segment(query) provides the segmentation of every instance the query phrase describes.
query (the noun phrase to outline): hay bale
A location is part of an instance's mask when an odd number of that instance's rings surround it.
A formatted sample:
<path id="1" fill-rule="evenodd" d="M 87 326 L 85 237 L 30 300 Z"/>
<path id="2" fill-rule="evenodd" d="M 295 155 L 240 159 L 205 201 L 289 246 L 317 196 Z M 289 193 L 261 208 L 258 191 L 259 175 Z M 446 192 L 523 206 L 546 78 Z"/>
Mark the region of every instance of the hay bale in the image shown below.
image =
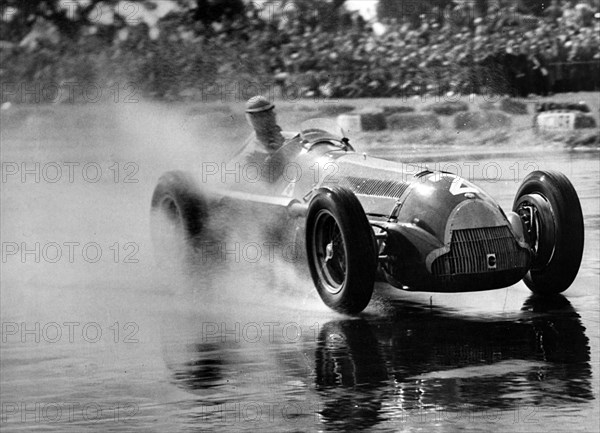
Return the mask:
<path id="1" fill-rule="evenodd" d="M 501 111 L 479 111 L 477 112 L 462 112 L 457 114 L 454 118 L 454 125 L 456 130 L 469 130 L 489 128 L 498 128 L 511 126 L 511 117 Z"/>
<path id="2" fill-rule="evenodd" d="M 576 113 L 575 118 L 575 123 L 574 128 L 576 129 L 591 128 L 596 128 L 597 124 L 595 119 L 592 115 L 586 114 L 582 112 L 583 113 Z"/>
<path id="3" fill-rule="evenodd" d="M 342 114 L 337 117 L 337 122 L 340 127 L 349 132 L 374 131 L 378 131 L 386 129 L 387 126 L 386 119 L 381 111 L 363 110 L 362 111 L 353 113 Z"/>
<path id="4" fill-rule="evenodd" d="M 188 116 L 182 124 L 182 129 L 191 128 L 199 128 L 203 129 L 212 128 L 231 128 L 236 127 L 243 123 L 244 117 L 230 113 L 226 113 L 217 111 L 199 114 L 192 116 Z"/>
<path id="5" fill-rule="evenodd" d="M 393 114 L 387 117 L 388 128 L 392 130 L 403 130 L 426 129 L 439 129 L 441 126 L 440 122 L 437 116 L 431 113 L 396 113 L 398 114 Z"/>
<path id="6" fill-rule="evenodd" d="M 202 100 L 202 92 L 200 89 L 192 87 L 193 88 L 186 88 L 180 91 L 179 94 L 180 99 L 187 100 Z"/>
<path id="7" fill-rule="evenodd" d="M 361 118 L 361 126 L 363 131 L 376 131 L 385 130 L 387 127 L 386 118 L 382 110 L 376 109 L 363 109 L 356 112 Z"/>
<path id="8" fill-rule="evenodd" d="M 13 105 L 11 109 L 3 109 L 0 113 L 0 123 L 3 129 L 6 128 L 13 128 L 22 127 L 28 119 L 34 116 L 34 110 L 30 108 L 25 108 L 21 106 L 17 105 Z"/>
<path id="9" fill-rule="evenodd" d="M 505 98 L 500 101 L 500 110 L 510 114 L 521 115 L 528 114 L 528 109 L 527 104 L 518 100 L 510 98 Z"/>
<path id="10" fill-rule="evenodd" d="M 342 114 L 337 117 L 337 123 L 348 135 L 353 133 L 362 131 L 360 116 L 356 114 Z"/>
<path id="11" fill-rule="evenodd" d="M 584 113 L 590 113 L 591 111 L 589 105 L 584 101 L 580 101 L 576 103 L 568 102 L 556 102 L 550 101 L 548 102 L 537 103 L 535 107 L 535 112 L 544 112 L 553 110 L 557 110 L 578 111 Z"/>
<path id="12" fill-rule="evenodd" d="M 445 102 L 434 103 L 424 108 L 424 111 L 431 111 L 436 114 L 441 115 L 445 115 L 449 116 L 461 112 L 469 111 L 469 107 L 467 103 L 460 101 L 443 101 Z"/>
<path id="13" fill-rule="evenodd" d="M 295 105 L 288 106 L 288 110 L 294 111 L 305 112 L 312 112 L 318 109 L 318 108 L 313 105 L 311 106 L 300 104 L 293 104 Z"/>
<path id="14" fill-rule="evenodd" d="M 210 103 L 206 103 L 201 105 L 196 105 L 189 108 L 186 113 L 187 116 L 196 116 L 209 114 L 217 112 L 220 113 L 231 113 L 231 107 L 227 105 L 221 105 Z"/>
<path id="15" fill-rule="evenodd" d="M 404 113 L 410 113 L 415 112 L 415 108 L 414 107 L 401 105 L 402 106 L 385 106 L 381 107 L 385 116 L 388 116 L 393 114 Z"/>
<path id="16" fill-rule="evenodd" d="M 355 110 L 355 107 L 350 105 L 344 104 L 335 103 L 331 102 L 332 103 L 324 103 L 319 106 L 320 113 L 327 117 L 334 117 Z"/>
<path id="17" fill-rule="evenodd" d="M 482 110 L 496 110 L 497 108 L 496 104 L 492 102 L 488 101 L 485 101 L 478 104 L 478 107 Z"/>

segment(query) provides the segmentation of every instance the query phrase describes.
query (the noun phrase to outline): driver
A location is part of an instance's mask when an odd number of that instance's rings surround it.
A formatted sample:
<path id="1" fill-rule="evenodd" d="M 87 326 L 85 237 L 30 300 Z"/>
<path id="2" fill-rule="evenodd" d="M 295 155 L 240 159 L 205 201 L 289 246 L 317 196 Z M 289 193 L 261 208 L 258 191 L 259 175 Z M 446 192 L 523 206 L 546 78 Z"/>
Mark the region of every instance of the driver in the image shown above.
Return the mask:
<path id="1" fill-rule="evenodd" d="M 274 104 L 268 100 L 263 96 L 254 96 L 247 101 L 246 106 L 246 119 L 254 131 L 245 150 L 246 155 L 245 158 L 246 163 L 258 164 L 261 168 L 262 178 L 269 182 L 273 182 L 281 176 L 283 164 L 281 160 L 282 156 L 277 157 L 275 152 L 283 146 L 285 139 L 280 128 L 277 124 L 274 108 Z"/>
<path id="2" fill-rule="evenodd" d="M 270 154 L 278 150 L 284 143 L 285 139 L 281 132 L 281 128 L 277 124 L 274 109 L 274 104 L 269 101 L 264 97 L 259 95 L 249 99 L 246 104 L 246 119 L 255 132 L 254 142 L 256 151 L 265 151 Z"/>

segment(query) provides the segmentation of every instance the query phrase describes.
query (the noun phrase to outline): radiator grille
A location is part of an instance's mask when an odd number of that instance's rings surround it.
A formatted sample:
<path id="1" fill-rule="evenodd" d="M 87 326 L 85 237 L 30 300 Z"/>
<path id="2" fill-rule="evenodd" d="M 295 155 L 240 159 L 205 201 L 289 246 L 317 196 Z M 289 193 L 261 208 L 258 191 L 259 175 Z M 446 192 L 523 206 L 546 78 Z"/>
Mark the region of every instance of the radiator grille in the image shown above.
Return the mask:
<path id="1" fill-rule="evenodd" d="M 454 230 L 452 234 L 450 252 L 436 259 L 432 265 L 432 271 L 435 276 L 442 276 L 494 272 L 526 266 L 526 256 L 520 253 L 518 246 L 508 226 Z M 494 254 L 496 259 L 496 267 L 492 269 L 488 267 L 487 254 Z"/>
<path id="2" fill-rule="evenodd" d="M 341 186 L 349 187 L 354 193 L 358 194 L 380 196 L 397 198 L 401 196 L 408 187 L 407 183 L 389 180 L 381 180 L 349 176 L 343 178 L 341 181 Z"/>

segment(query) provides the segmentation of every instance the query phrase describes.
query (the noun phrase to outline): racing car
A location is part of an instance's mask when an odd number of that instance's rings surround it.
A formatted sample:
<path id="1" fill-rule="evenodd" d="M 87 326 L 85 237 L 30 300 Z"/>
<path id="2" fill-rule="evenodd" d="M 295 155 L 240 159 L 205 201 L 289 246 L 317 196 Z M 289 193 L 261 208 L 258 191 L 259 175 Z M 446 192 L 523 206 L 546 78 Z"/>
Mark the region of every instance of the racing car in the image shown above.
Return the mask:
<path id="1" fill-rule="evenodd" d="M 395 287 L 408 291 L 456 292 L 481 291 L 508 287 L 522 280 L 537 295 L 552 295 L 565 291 L 575 279 L 582 259 L 584 230 L 581 206 L 575 188 L 564 174 L 554 171 L 534 171 L 527 175 L 518 189 L 511 210 L 505 211 L 482 189 L 465 179 L 451 173 L 426 169 L 415 170 L 409 165 L 376 158 L 356 151 L 342 130 L 330 119 L 312 119 L 303 123 L 299 134 L 286 134 L 286 143 L 271 155 L 257 155 L 249 150 L 253 140 L 248 140 L 230 160 L 228 166 L 260 168 L 260 182 L 241 182 L 231 175 L 232 182 L 209 186 L 197 173 L 171 171 L 161 176 L 152 196 L 151 211 L 154 222 L 159 215 L 183 236 L 187 248 L 207 236 L 213 214 L 238 218 L 228 226 L 265 225 L 265 231 L 289 238 L 301 245 L 315 287 L 324 303 L 332 309 L 345 314 L 358 314 L 369 304 L 376 280 L 382 278 Z M 221 232 L 229 227 L 221 222 Z"/>

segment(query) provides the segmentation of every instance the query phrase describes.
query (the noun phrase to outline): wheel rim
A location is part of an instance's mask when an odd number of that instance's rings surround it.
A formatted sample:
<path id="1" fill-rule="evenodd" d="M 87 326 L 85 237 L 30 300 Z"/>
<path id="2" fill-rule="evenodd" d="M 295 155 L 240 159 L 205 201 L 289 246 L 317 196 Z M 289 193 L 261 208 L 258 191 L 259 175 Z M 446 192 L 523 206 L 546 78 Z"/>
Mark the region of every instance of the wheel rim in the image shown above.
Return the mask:
<path id="1" fill-rule="evenodd" d="M 555 233 L 555 220 L 551 205 L 545 197 L 536 193 L 523 195 L 519 200 L 516 207 L 516 212 L 520 215 L 524 222 L 530 239 L 530 243 L 534 253 L 534 259 L 532 264 L 532 268 L 538 269 L 546 265 L 551 259 L 554 253 L 556 240 Z"/>
<path id="2" fill-rule="evenodd" d="M 161 210 L 168 219 L 173 222 L 179 225 L 181 221 L 181 213 L 179 208 L 177 204 L 173 198 L 167 195 L 161 202 L 160 207 Z"/>
<path id="3" fill-rule="evenodd" d="M 342 289 L 346 279 L 347 263 L 347 252 L 345 243 L 338 223 L 332 213 L 326 210 L 322 210 L 316 215 L 313 233 L 313 252 L 312 256 L 317 272 L 324 287 L 330 294 L 338 294 Z"/>

